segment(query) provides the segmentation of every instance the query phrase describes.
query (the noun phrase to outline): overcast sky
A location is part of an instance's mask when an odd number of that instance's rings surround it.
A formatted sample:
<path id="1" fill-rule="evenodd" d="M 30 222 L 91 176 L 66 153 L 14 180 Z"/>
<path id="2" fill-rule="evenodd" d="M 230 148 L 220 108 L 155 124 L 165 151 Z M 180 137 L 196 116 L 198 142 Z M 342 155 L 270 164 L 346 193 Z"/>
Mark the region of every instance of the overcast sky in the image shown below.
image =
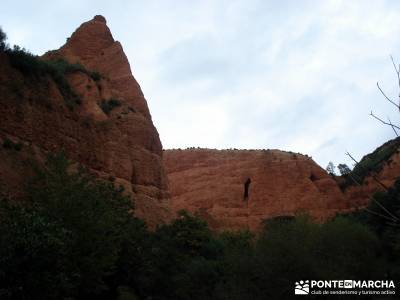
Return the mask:
<path id="1" fill-rule="evenodd" d="M 18 1 L 2 0 L 0 7 L 0 25 L 8 35 L 10 43 L 21 45 L 36 54 L 43 54 L 46 50 L 59 48 L 77 27 L 97 14 L 104 15 L 115 39 L 121 42 L 130 61 L 132 70 L 146 97 L 155 124 L 159 132 L 164 148 L 206 147 L 210 148 L 279 149 L 309 154 L 324 168 L 329 161 L 351 163 L 344 153 L 349 150 L 358 159 L 395 135 L 391 129 L 380 124 L 368 115 L 371 110 L 385 119 L 388 115 L 394 121 L 400 120 L 395 108 L 381 96 L 375 84 L 379 81 L 387 93 L 397 101 L 396 75 L 393 70 L 389 55 L 400 61 L 400 1 L 359 0 L 343 1 L 336 0 L 316 1 L 283 0 L 277 1 L 205 1 L 186 0 L 132 1 L 84 1 L 80 0 L 58 1 Z"/>

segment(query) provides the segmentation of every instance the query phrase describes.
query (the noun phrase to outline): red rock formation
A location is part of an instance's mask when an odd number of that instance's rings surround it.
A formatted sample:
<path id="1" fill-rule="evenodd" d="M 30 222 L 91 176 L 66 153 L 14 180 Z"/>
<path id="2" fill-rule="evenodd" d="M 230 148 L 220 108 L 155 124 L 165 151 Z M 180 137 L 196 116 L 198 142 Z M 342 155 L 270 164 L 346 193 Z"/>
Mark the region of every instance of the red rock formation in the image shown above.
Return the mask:
<path id="1" fill-rule="evenodd" d="M 382 186 L 391 187 L 400 174 L 400 137 L 387 142 L 363 158 L 357 168 L 351 175 L 333 178 L 306 156 L 275 150 L 264 150 L 260 151 L 250 150 L 224 151 L 200 149 L 184 150 L 169 150 L 164 152 L 164 161 L 170 184 L 172 210 L 176 212 L 181 209 L 185 209 L 204 217 L 214 229 L 258 228 L 262 220 L 279 216 L 291 216 L 300 212 L 306 212 L 318 219 L 323 220 L 332 216 L 339 211 L 348 211 L 365 207 L 376 192 L 385 190 Z M 251 181 L 248 200 L 244 199 L 245 183 L 249 177 Z"/>
<path id="2" fill-rule="evenodd" d="M 139 85 L 132 75 L 130 65 L 120 43 L 114 40 L 110 31 L 106 24 L 106 19 L 102 16 L 95 16 L 92 20 L 84 23 L 74 32 L 65 45 L 56 51 L 48 52 L 45 56 L 49 58 L 56 58 L 60 56 L 67 59 L 70 63 L 79 63 L 90 70 L 97 71 L 106 77 L 110 85 L 126 103 L 130 104 L 144 116 L 151 119 L 147 104 Z M 158 148 L 161 149 L 160 145 L 157 145 Z"/>
<path id="3" fill-rule="evenodd" d="M 146 220 L 150 226 L 169 220 L 171 216 L 170 208 L 176 212 L 181 209 L 186 209 L 205 218 L 213 229 L 237 229 L 241 228 L 258 229 L 263 219 L 279 216 L 291 216 L 297 213 L 307 212 L 318 219 L 325 219 L 340 211 L 365 206 L 373 193 L 380 187 L 369 175 L 361 186 L 349 186 L 343 193 L 335 180 L 309 158 L 302 155 L 274 150 L 259 151 L 247 150 L 233 151 L 201 150 L 170 150 L 164 152 L 164 162 L 168 175 L 172 200 L 170 205 L 167 182 L 162 159 L 162 147 L 157 131 L 153 125 L 146 101 L 138 84 L 132 75 L 129 63 L 119 42 L 115 42 L 104 18 L 98 15 L 94 19 L 81 25 L 60 49 L 46 54 L 43 59 L 52 60 L 63 58 L 72 63 L 81 63 L 87 70 L 101 73 L 101 79 L 92 78 L 89 72 L 75 71 L 67 75 L 68 83 L 83 102 L 72 110 L 68 108 L 59 85 L 50 76 L 38 78 L 26 75 L 11 66 L 8 55 L 0 52 L 0 144 L 9 139 L 24 146 L 21 151 L 13 151 L 0 146 L 0 184 L 5 184 L 17 197 L 24 180 L 31 174 L 26 162 L 33 156 L 42 161 L 46 152 L 65 149 L 70 158 L 83 164 L 99 176 L 106 179 L 114 178 L 117 183 L 124 185 L 136 200 L 136 214 Z M 400 154 L 395 152 L 376 176 L 389 187 L 400 173 Z M 102 102 L 117 98 L 120 105 L 106 114 L 102 109 Z M 245 181 L 250 180 L 248 198 L 244 197 Z"/>
<path id="4" fill-rule="evenodd" d="M 348 205 L 345 197 L 334 180 L 309 157 L 297 154 L 274 150 L 212 150 L 200 149 L 196 150 L 170 150 L 164 151 L 164 162 L 168 176 L 171 195 L 171 208 L 176 212 L 183 209 L 196 213 L 206 219 L 213 229 L 237 229 L 241 228 L 258 229 L 263 219 L 281 216 L 292 216 L 298 213 L 305 212 L 318 219 L 325 219 L 332 216 L 339 210 L 348 210 Z M 244 199 L 244 184 L 249 177 L 251 181 L 248 199 Z"/>
<path id="5" fill-rule="evenodd" d="M 378 172 L 372 172 L 362 181 L 360 185 L 355 184 L 350 186 L 346 188 L 344 192 L 346 197 L 349 201 L 351 207 L 356 208 L 365 207 L 369 202 L 371 198 L 376 192 L 380 191 L 384 192 L 386 187 L 391 187 L 394 183 L 397 178 L 400 177 L 400 149 L 393 153 L 388 160 L 382 162 L 382 169 Z"/>
<path id="6" fill-rule="evenodd" d="M 167 184 L 162 162 L 162 147 L 157 131 L 152 122 L 143 93 L 131 73 L 129 63 L 119 42 L 114 41 L 103 17 L 97 15 L 94 19 L 81 25 L 74 33 L 65 45 L 58 50 L 47 53 L 43 58 L 50 59 L 64 58 L 71 63 L 81 63 L 87 70 L 100 72 L 102 78 L 96 81 L 87 73 L 77 71 L 67 75 L 68 82 L 83 103 L 70 110 L 66 105 L 60 89 L 51 77 L 41 78 L 32 78 L 24 75 L 10 65 L 7 55 L 0 53 L 0 112 L 2 117 L 0 121 L 0 140 L 7 138 L 24 144 L 24 150 L 16 154 L 1 150 L 0 179 L 11 187 L 17 181 L 12 155 L 25 155 L 29 152 L 43 158 L 45 152 L 65 149 L 70 158 L 83 164 L 103 178 L 115 178 L 116 182 L 125 186 L 127 191 L 135 194 L 136 214 L 145 219 L 151 226 L 170 219 Z M 118 99 L 120 105 L 107 114 L 100 107 L 103 102 L 110 99 Z"/>

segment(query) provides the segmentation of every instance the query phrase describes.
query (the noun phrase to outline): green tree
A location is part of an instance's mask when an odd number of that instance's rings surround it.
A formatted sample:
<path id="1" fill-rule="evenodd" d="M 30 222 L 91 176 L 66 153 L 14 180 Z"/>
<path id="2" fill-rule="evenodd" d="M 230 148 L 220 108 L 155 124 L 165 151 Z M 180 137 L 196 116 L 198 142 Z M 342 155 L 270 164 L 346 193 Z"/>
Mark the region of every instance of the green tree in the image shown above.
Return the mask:
<path id="1" fill-rule="evenodd" d="M 83 170 L 74 171 L 70 163 L 63 154 L 50 155 L 44 168 L 36 168 L 36 174 L 27 191 L 28 200 L 20 206 L 10 205 L 2 207 L 1 212 L 2 217 L 0 222 L 1 244 L 8 247 L 0 247 L 0 268 L 1 288 L 14 296 L 20 291 L 24 291 L 25 299 L 57 299 L 68 296 L 78 299 L 101 294 L 110 289 L 107 283 L 108 278 L 115 273 L 123 243 L 127 238 L 125 230 L 127 225 L 140 227 L 142 223 L 132 216 L 132 200 L 122 195 L 122 189 L 116 189 L 112 184 L 96 180 Z M 129 238 L 134 238 L 133 229 Z"/>
<path id="2" fill-rule="evenodd" d="M 335 168 L 336 168 L 334 164 L 332 164 L 334 163 L 330 161 L 327 166 L 326 169 L 326 170 L 328 173 L 328 174 L 332 175 L 336 175 L 335 172 Z"/>
<path id="3" fill-rule="evenodd" d="M 223 255 L 220 257 L 221 273 L 219 280 L 215 289 L 214 298 L 223 300 L 255 299 L 260 289 L 258 285 L 259 281 L 255 280 L 257 267 L 256 265 L 254 249 L 255 236 L 247 231 L 241 231 L 237 232 L 224 232 L 217 237 L 223 245 Z"/>
<path id="4" fill-rule="evenodd" d="M 316 241 L 311 252 L 316 258 L 318 265 L 318 278 L 324 279 L 341 278 L 357 279 L 380 278 L 384 276 L 382 260 L 380 256 L 381 248 L 377 236 L 366 226 L 356 221 L 341 217 L 335 219 L 322 224 Z"/>
<path id="5" fill-rule="evenodd" d="M 68 252 L 68 245 L 71 241 L 71 232 L 64 228 L 58 221 L 50 221 L 33 208 L 16 205 L 12 205 L 4 199 L 0 204 L 0 299 L 52 299 L 57 299 L 70 289 L 70 281 L 67 275 L 66 265 L 67 261 L 63 258 Z"/>
<path id="6" fill-rule="evenodd" d="M 152 235 L 151 250 L 151 254 L 148 278 L 150 279 L 148 285 L 147 295 L 151 295 L 155 299 L 200 299 L 209 298 L 218 279 L 218 272 L 216 262 L 221 252 L 221 246 L 214 238 L 212 233 L 208 227 L 206 222 L 182 210 L 176 219 L 171 223 L 160 226 Z"/>
<path id="7" fill-rule="evenodd" d="M 336 167 L 338 168 L 340 173 L 342 176 L 351 173 L 351 169 L 346 165 L 348 164 L 340 164 Z"/>
<path id="8" fill-rule="evenodd" d="M 254 272 L 253 277 L 257 279 L 258 292 L 257 299 L 285 299 L 290 298 L 293 293 L 294 282 L 306 278 L 317 278 L 318 270 L 318 263 L 313 253 L 313 247 L 316 245 L 320 231 L 319 225 L 313 222 L 309 217 L 304 215 L 298 217 L 293 220 L 279 219 L 268 221 L 262 234 L 256 244 L 255 255 Z"/>
<path id="9" fill-rule="evenodd" d="M 400 278 L 400 224 L 400 209 L 399 205 L 400 201 L 400 179 L 398 179 L 392 187 L 385 192 L 379 192 L 374 195 L 367 208 L 356 212 L 348 216 L 358 222 L 367 226 L 378 235 L 383 251 L 383 255 L 386 262 L 386 272 L 393 278 Z M 389 212 L 391 214 L 386 214 L 383 208 Z"/>
<path id="10" fill-rule="evenodd" d="M 249 269 L 242 268 L 242 273 L 236 275 L 244 280 L 237 283 L 234 299 L 245 299 L 246 292 L 253 299 L 289 299 L 293 294 L 294 282 L 308 278 L 330 279 L 335 278 L 365 279 L 372 278 L 383 278 L 385 274 L 381 267 L 380 248 L 378 239 L 370 229 L 363 225 L 354 221 L 340 218 L 321 224 L 315 222 L 307 216 L 300 216 L 292 220 L 274 220 L 267 222 L 265 229 L 260 236 L 255 245 L 254 255 L 245 260 Z"/>

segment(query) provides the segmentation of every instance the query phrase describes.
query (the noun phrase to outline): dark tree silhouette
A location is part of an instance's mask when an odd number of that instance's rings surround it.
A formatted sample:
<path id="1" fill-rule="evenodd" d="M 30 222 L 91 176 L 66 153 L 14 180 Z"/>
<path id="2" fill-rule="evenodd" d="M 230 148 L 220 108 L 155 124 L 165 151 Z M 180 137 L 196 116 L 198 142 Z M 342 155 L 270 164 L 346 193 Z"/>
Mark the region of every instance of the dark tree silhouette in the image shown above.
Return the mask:
<path id="1" fill-rule="evenodd" d="M 7 43 L 6 45 L 6 43 L 7 37 L 5 33 L 0 26 L 0 51 L 4 51 L 6 48 Z"/>

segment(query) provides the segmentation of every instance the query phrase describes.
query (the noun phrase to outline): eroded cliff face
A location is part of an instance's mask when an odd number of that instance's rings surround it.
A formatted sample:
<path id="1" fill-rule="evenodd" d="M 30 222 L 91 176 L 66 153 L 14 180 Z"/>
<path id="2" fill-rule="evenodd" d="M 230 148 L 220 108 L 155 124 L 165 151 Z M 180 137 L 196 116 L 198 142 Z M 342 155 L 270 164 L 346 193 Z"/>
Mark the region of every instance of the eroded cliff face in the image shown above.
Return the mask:
<path id="1" fill-rule="evenodd" d="M 379 147 L 373 152 L 364 156 L 351 174 L 339 177 L 329 175 L 308 156 L 276 150 L 213 150 L 203 149 L 171 150 L 164 151 L 164 162 L 169 181 L 171 196 L 171 206 L 174 212 L 184 209 L 203 217 L 215 229 L 242 229 L 259 230 L 263 220 L 283 216 L 292 216 L 304 212 L 319 220 L 325 220 L 334 216 L 339 212 L 347 212 L 366 207 L 375 193 L 391 187 L 400 175 L 400 137 L 387 142 Z"/>
<path id="2" fill-rule="evenodd" d="M 335 215 L 339 211 L 349 210 L 348 202 L 335 180 L 330 176 L 309 157 L 298 154 L 274 150 L 218 150 L 194 149 L 192 150 L 170 150 L 164 151 L 164 162 L 168 176 L 171 195 L 171 207 L 175 212 L 185 209 L 204 218 L 213 229 L 239 229 L 248 228 L 252 230 L 259 230 L 262 220 L 282 216 L 293 216 L 302 212 L 306 212 L 317 219 L 323 220 Z M 248 190 L 248 198 L 245 197 L 245 187 L 247 179 L 251 180 Z"/>
<path id="3" fill-rule="evenodd" d="M 59 50 L 51 51 L 44 55 L 43 60 L 65 59 L 71 63 L 79 63 L 91 72 L 97 72 L 102 76 L 92 77 L 90 73 L 77 70 L 66 74 L 66 78 L 73 91 L 78 95 L 81 103 L 71 108 L 66 103 L 65 96 L 54 78 L 48 75 L 40 78 L 27 75 L 11 65 L 8 55 L 0 53 L 0 144 L 0 193 L 4 185 L 14 198 L 18 198 L 23 185 L 32 173 L 29 160 L 43 161 L 47 153 L 64 149 L 71 159 L 84 165 L 99 177 L 122 185 L 134 196 L 137 216 L 146 220 L 150 227 L 170 220 L 177 211 L 185 209 L 204 218 L 213 229 L 259 229 L 263 220 L 281 216 L 291 216 L 304 212 L 320 220 L 325 220 L 340 211 L 346 211 L 365 206 L 374 192 L 383 189 L 373 176 L 387 186 L 391 186 L 400 173 L 400 154 L 397 150 L 384 162 L 379 170 L 371 173 L 359 184 L 351 184 L 344 189 L 340 188 L 342 178 L 335 180 L 307 156 L 275 150 L 212 150 L 202 149 L 162 151 L 162 147 L 157 131 L 152 122 L 147 104 L 139 85 L 132 75 L 129 63 L 120 43 L 114 40 L 103 16 L 96 16 L 93 20 L 82 24 Z M 106 111 L 103 106 L 111 100 L 117 100 L 119 104 Z M 20 145 L 19 150 L 4 146 L 6 141 L 11 141 L 13 145 Z"/>
<path id="4" fill-rule="evenodd" d="M 166 175 L 162 164 L 162 146 L 157 131 L 152 122 L 145 98 L 138 84 L 132 75 L 129 63 L 120 43 L 114 40 L 104 18 L 97 15 L 94 19 L 81 25 L 60 49 L 46 54 L 43 59 L 50 60 L 62 58 L 71 63 L 80 63 L 88 70 L 98 72 L 102 77 L 93 79 L 88 73 L 76 71 L 66 75 L 72 89 L 79 97 L 82 103 L 71 109 L 67 107 L 61 91 L 52 78 L 36 78 L 27 76 L 11 66 L 7 55 L 0 52 L 0 138 L 2 143 L 7 139 L 23 145 L 23 149 L 19 152 L 1 149 L 0 177 L 5 185 L 12 187 L 20 184 L 29 171 L 23 168 L 22 161 L 30 156 L 40 160 L 50 151 L 57 151 L 64 149 L 71 159 L 84 165 L 101 178 L 113 180 L 126 188 L 127 192 L 134 195 L 137 216 L 145 219 L 150 226 L 169 220 L 170 216 Z M 117 100 L 118 105 L 108 112 L 104 112 L 100 106 L 111 99 Z"/>
<path id="5" fill-rule="evenodd" d="M 147 104 L 139 85 L 132 74 L 129 62 L 120 43 L 114 40 L 109 28 L 106 23 L 106 19 L 102 16 L 95 16 L 92 20 L 84 23 L 77 29 L 67 41 L 67 43 L 58 50 L 46 53 L 45 58 L 55 59 L 58 57 L 66 58 L 70 63 L 80 63 L 89 70 L 97 71 L 106 78 L 109 86 L 124 102 L 131 105 L 143 116 L 148 119 L 151 119 Z M 157 145 L 155 145 L 157 151 L 161 152 L 161 144 L 157 135 Z M 81 87 L 84 88 L 84 82 L 81 82 Z"/>

